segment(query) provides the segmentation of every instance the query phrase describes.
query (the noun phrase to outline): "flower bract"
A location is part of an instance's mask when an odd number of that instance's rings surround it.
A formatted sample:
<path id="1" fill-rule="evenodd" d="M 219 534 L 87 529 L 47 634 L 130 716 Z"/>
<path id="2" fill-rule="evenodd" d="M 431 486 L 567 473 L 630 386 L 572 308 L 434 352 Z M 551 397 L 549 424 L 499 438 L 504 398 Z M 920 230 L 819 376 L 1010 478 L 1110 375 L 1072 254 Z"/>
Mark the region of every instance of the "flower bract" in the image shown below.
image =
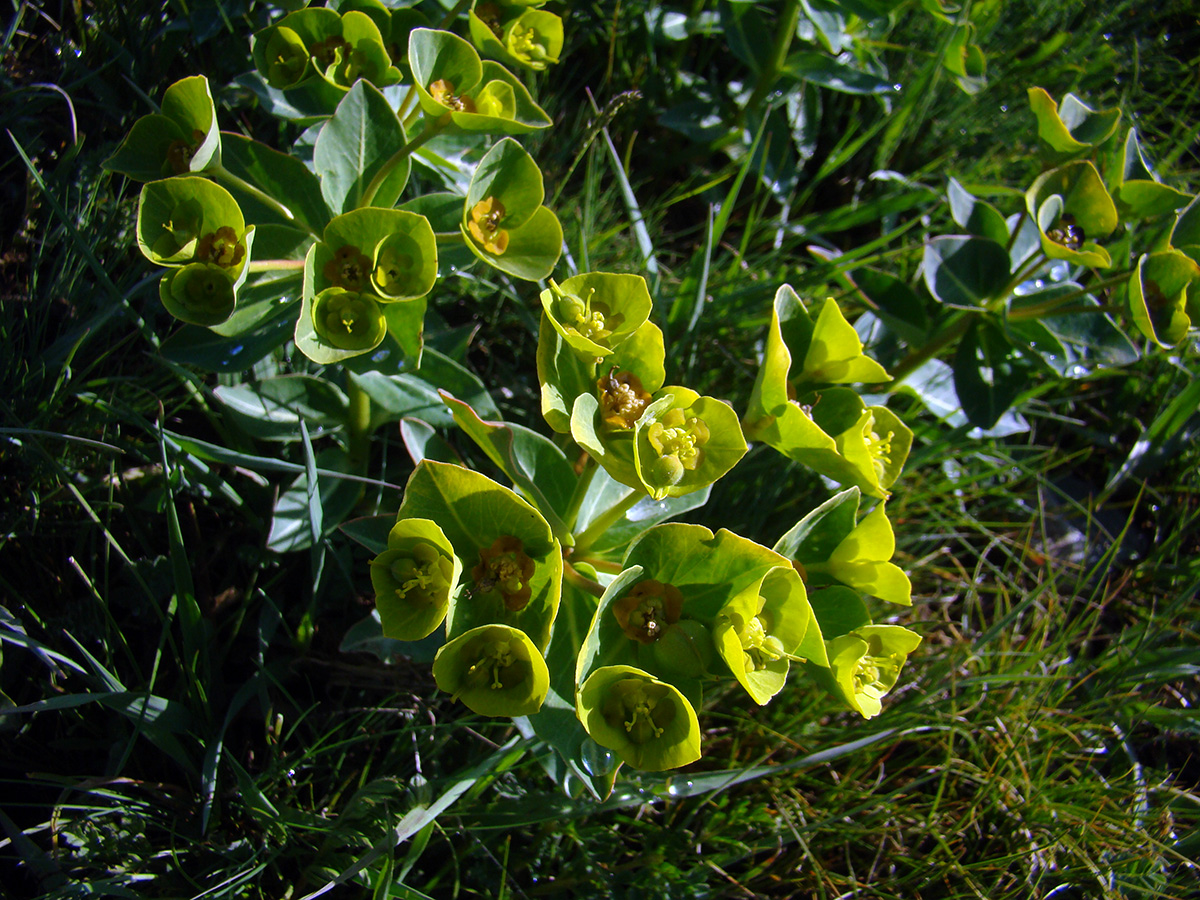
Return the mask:
<path id="1" fill-rule="evenodd" d="M 433 674 L 440 689 L 451 694 L 476 713 L 487 716 L 513 716 L 532 715 L 540 709 L 549 689 L 549 674 L 544 658 L 527 635 L 519 629 L 505 625 L 492 624 L 475 627 L 453 639 L 439 650 L 433 664 Z"/>
<path id="2" fill-rule="evenodd" d="M 584 682 L 578 694 L 578 714 L 590 736 L 598 743 L 612 750 L 625 762 L 638 769 L 654 771 L 680 767 L 700 758 L 700 736 L 698 720 L 693 706 L 678 689 L 635 667 L 619 665 L 598 668 Z"/>

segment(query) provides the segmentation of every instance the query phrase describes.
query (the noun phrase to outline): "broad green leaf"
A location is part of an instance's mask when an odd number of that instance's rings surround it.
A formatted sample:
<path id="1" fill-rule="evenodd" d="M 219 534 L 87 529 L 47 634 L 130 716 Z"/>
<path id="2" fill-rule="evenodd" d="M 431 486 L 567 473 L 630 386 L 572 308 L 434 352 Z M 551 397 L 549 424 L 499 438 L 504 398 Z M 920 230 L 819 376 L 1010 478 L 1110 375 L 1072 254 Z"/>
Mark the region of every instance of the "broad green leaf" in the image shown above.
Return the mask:
<path id="1" fill-rule="evenodd" d="M 942 61 L 943 66 L 954 75 L 961 90 L 968 94 L 975 94 L 986 88 L 986 58 L 982 50 L 974 41 L 975 24 L 968 23 L 955 29 L 948 42 Z"/>
<path id="2" fill-rule="evenodd" d="M 634 433 L 626 431 L 612 432 L 603 422 L 599 400 L 593 393 L 582 393 L 575 398 L 570 419 L 570 432 L 576 443 L 594 459 L 608 474 L 612 479 L 637 490 L 642 490 L 634 458 Z"/>
<path id="3" fill-rule="evenodd" d="M 645 496 L 633 506 L 622 519 L 610 527 L 591 547 L 591 554 L 610 554 L 623 548 L 640 534 L 652 526 L 691 510 L 704 506 L 711 491 L 711 487 L 678 497 L 668 497 L 658 502 Z M 575 528 L 581 533 L 594 519 L 629 493 L 627 486 L 611 478 L 604 470 L 595 473 L 579 510 Z"/>
<path id="4" fill-rule="evenodd" d="M 794 383 L 879 383 L 892 379 L 878 362 L 864 355 L 862 342 L 854 328 L 845 318 L 835 300 L 827 298 L 822 305 L 814 324 L 799 372 L 789 373 Z"/>
<path id="5" fill-rule="evenodd" d="M 206 327 L 186 325 L 163 340 L 160 351 L 166 359 L 216 373 L 242 372 L 249 369 L 292 337 L 294 330 L 295 307 L 283 306 L 278 309 L 280 315 L 262 320 L 249 331 L 232 337 L 224 336 Z"/>
<path id="6" fill-rule="evenodd" d="M 451 427 L 455 423 L 437 391 L 440 386 L 463 399 L 482 416 L 499 416 L 498 411 L 489 393 L 478 377 L 451 359 L 431 348 L 423 350 L 419 368 L 414 371 L 411 367 L 390 367 L 391 358 L 376 359 L 379 351 L 346 363 L 353 378 L 379 408 L 377 424 L 407 416 L 417 417 L 437 427 Z M 384 307 L 389 311 L 394 304 Z"/>
<path id="7" fill-rule="evenodd" d="M 845 586 L 834 585 L 809 590 L 808 595 L 809 602 L 826 641 L 861 627 L 871 624 L 870 614 L 860 596 L 857 592 Z"/>
<path id="8" fill-rule="evenodd" d="M 1143 335 L 1162 347 L 1171 347 L 1181 343 L 1191 325 L 1187 309 L 1189 287 L 1200 279 L 1200 265 L 1182 252 L 1172 250 L 1153 254 L 1143 254 L 1138 260 L 1136 277 L 1129 279 L 1128 286 L 1130 311 L 1136 326 Z"/>
<path id="9" fill-rule="evenodd" d="M 928 319 L 924 304 L 913 289 L 904 281 L 884 272 L 867 268 L 861 268 L 850 271 L 849 277 L 854 286 L 876 307 L 875 313 L 890 327 L 908 340 L 923 343 L 928 326 Z"/>
<path id="10" fill-rule="evenodd" d="M 955 178 L 949 178 L 948 199 L 954 221 L 972 235 L 985 238 L 1002 245 L 1007 245 L 1009 234 L 1004 217 L 994 206 L 973 196 Z"/>
<path id="11" fill-rule="evenodd" d="M 1192 246 L 1200 246 L 1200 195 L 1197 195 L 1179 214 L 1172 229 L 1170 237 L 1170 246 L 1177 248 Z"/>
<path id="12" fill-rule="evenodd" d="M 546 646 L 561 594 L 562 558 L 560 546 L 550 527 L 537 510 L 513 492 L 481 474 L 456 465 L 425 460 L 417 466 L 407 484 L 397 519 L 413 516 L 437 521 L 463 565 L 466 588 L 452 604 L 448 620 L 448 635 L 453 638 L 485 623 L 502 623 L 523 630 L 539 648 Z M 521 573 L 520 584 L 512 591 L 489 575 L 488 556 L 503 539 L 515 540 L 520 546 L 518 551 L 534 564 L 532 574 Z"/>
<path id="13" fill-rule="evenodd" d="M 767 24 L 756 8 L 749 4 L 732 4 L 726 3 L 719 6 L 723 36 L 730 52 L 756 74 L 765 70 L 769 64 L 768 59 L 773 42 L 773 37 Z"/>
<path id="14" fill-rule="evenodd" d="M 536 506 L 553 526 L 557 523 L 560 532 L 565 530 L 559 518 L 568 508 L 577 480 L 571 463 L 554 443 L 536 432 L 519 425 L 481 419 L 470 406 L 444 391 L 439 391 L 459 427 L 476 443 L 513 483 L 517 490 Z"/>
<path id="15" fill-rule="evenodd" d="M 977 309 L 1001 292 L 1009 281 L 1009 255 L 1005 246 L 987 238 L 955 236 L 936 237 L 925 244 L 922 268 L 925 282 L 931 294 L 941 303 L 952 306 Z"/>
<path id="16" fill-rule="evenodd" d="M 1011 338 L 1034 354 L 1049 368 L 1062 377 L 1073 378 L 1090 378 L 1098 368 L 1120 367 L 1135 361 L 1139 355 L 1138 350 L 1109 316 L 1096 310 L 1100 304 L 1077 283 L 1063 282 L 1049 285 L 1043 290 L 1011 299 L 1005 327 Z M 1035 319 L 1013 318 L 1013 313 L 1018 313 L 1026 306 L 1038 306 L 1059 296 L 1071 296 L 1071 307 L 1084 306 L 1085 312 L 1040 315 Z"/>
<path id="17" fill-rule="evenodd" d="M 311 427 L 331 430 L 340 428 L 345 420 L 348 403 L 346 396 L 337 386 L 322 378 L 297 374 L 265 379 L 257 382 L 233 386 L 220 385 L 214 389 L 214 394 L 231 417 L 245 430 L 257 439 L 287 441 L 295 441 L 301 420 Z"/>
<path id="18" fill-rule="evenodd" d="M 134 180 L 147 182 L 177 174 L 171 160 L 182 160 L 182 156 L 176 148 L 187 146 L 190 135 L 185 133 L 181 125 L 165 115 L 151 114 L 138 119 L 117 149 L 102 165 L 106 170 L 121 173 Z"/>
<path id="19" fill-rule="evenodd" d="M 996 327 L 987 323 L 975 322 L 960 341 L 954 361 L 954 384 L 963 410 L 971 423 L 985 429 L 991 428 L 1029 385 L 1030 362 L 1020 350 L 1012 345 Z"/>
<path id="20" fill-rule="evenodd" d="M 239 203 L 249 219 L 256 222 L 273 220 L 298 225 L 319 233 L 330 220 L 331 214 L 322 197 L 319 181 L 298 158 L 272 149 L 266 145 L 236 133 L 222 132 L 222 166 L 232 174 L 251 183 L 279 201 L 291 212 L 293 220 L 281 215 L 275 208 L 261 202 L 249 193 L 232 186 L 237 193 Z"/>
<path id="21" fill-rule="evenodd" d="M 791 77 L 811 82 L 841 93 L 864 95 L 881 94 L 890 94 L 894 92 L 893 83 L 869 72 L 846 65 L 822 54 L 808 51 L 799 51 L 789 55 L 783 67 L 783 72 Z"/>
<path id="22" fill-rule="evenodd" d="M 487 198 L 492 198 L 502 204 L 503 211 L 498 218 L 498 226 L 505 228 L 518 228 L 531 218 L 544 200 L 543 175 L 532 157 L 515 139 L 505 137 L 495 143 L 480 161 L 473 176 L 463 208 L 461 224 L 467 226 L 472 221 L 471 210 Z"/>
<path id="23" fill-rule="evenodd" d="M 267 549 L 277 553 L 293 552 L 307 549 L 312 546 L 312 502 L 319 503 L 322 511 L 320 532 L 326 534 L 338 525 L 354 508 L 362 494 L 362 484 L 352 480 L 328 477 L 318 480 L 318 496 L 313 498 L 309 489 L 308 475 L 302 472 L 276 500 L 266 544 Z M 317 462 L 321 469 L 345 472 L 349 468 L 344 452 L 337 448 L 329 448 L 317 454 Z"/>
<path id="24" fill-rule="evenodd" d="M 408 157 L 403 157 L 397 165 L 392 162 L 394 156 L 407 142 L 404 130 L 388 102 L 378 89 L 365 80 L 359 80 L 350 88 L 320 132 L 314 150 L 313 161 L 324 199 L 334 214 L 345 213 L 363 206 L 366 202 L 388 209 L 395 204 L 407 182 L 410 165 Z M 387 166 L 389 172 L 371 197 L 366 197 L 367 188 Z"/>

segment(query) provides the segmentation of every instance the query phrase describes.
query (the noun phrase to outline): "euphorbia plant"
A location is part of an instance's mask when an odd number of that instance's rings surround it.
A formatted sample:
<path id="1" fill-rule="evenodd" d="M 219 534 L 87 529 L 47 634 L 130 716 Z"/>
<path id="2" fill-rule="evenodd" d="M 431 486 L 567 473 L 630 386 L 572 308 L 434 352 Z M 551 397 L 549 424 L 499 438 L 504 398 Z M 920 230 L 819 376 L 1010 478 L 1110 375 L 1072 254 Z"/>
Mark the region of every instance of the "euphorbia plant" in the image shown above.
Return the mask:
<path id="1" fill-rule="evenodd" d="M 875 630 L 860 592 L 904 603 L 908 581 L 889 560 L 895 547 L 882 503 L 855 522 L 860 492 L 882 501 L 899 475 L 913 435 L 888 407 L 865 404 L 849 384 L 887 382 L 888 374 L 868 355 L 835 301 L 805 304 L 786 284 L 779 290 L 759 380 L 747 412 L 668 379 L 667 351 L 645 280 L 633 273 L 589 272 L 554 278 L 564 239 L 558 219 L 546 205 L 542 171 L 517 138 L 552 123 L 518 78 L 490 56 L 536 71 L 562 53 L 561 22 L 530 4 L 477 4 L 467 18 L 473 44 L 406 12 L 363 1 L 292 11 L 253 37 L 259 94 L 308 131 L 309 162 L 218 128 L 216 106 L 204 78 L 186 79 L 167 90 L 163 111 L 143 118 L 108 163 L 113 170 L 143 180 L 138 242 L 147 258 L 165 269 L 160 296 L 167 311 L 190 326 L 206 326 L 260 359 L 287 340 L 327 376 L 272 385 L 273 404 L 300 394 L 312 424 L 340 435 L 338 443 L 315 452 L 305 429 L 306 472 L 279 502 L 313 504 L 318 465 L 360 476 L 369 472 L 368 438 L 376 427 L 397 417 L 395 396 L 407 391 L 438 400 L 428 419 L 460 427 L 508 482 L 418 452 L 396 515 L 365 519 L 353 532 L 376 552 L 368 570 L 382 635 L 400 641 L 439 640 L 432 671 L 438 687 L 479 715 L 512 718 L 550 744 L 599 795 L 610 787 L 617 767 L 588 770 L 583 757 L 610 754 L 631 766 L 658 770 L 693 763 L 702 753 L 700 720 L 708 690 L 723 682 L 738 684 L 758 705 L 769 702 L 797 672 L 813 671 L 841 704 L 868 715 L 872 708 L 846 680 L 851 669 L 876 700 L 895 683 L 897 638 Z M 456 398 L 440 378 L 471 386 L 469 373 L 424 344 L 451 269 L 473 265 L 540 286 L 529 302 L 539 315 L 537 363 L 542 412 L 554 439 L 498 418 L 485 390 Z M 730 532 L 664 521 L 706 502 L 712 484 L 732 471 L 747 451 L 749 436 L 851 488 L 798 524 L 774 549 Z M 434 191 L 415 192 L 414 166 L 437 173 L 442 135 L 471 150 L 471 159 Z M 339 492 L 308 529 L 312 543 L 363 500 L 360 490 Z M 855 610 L 851 621 L 828 614 L 834 594 Z M 169 341 L 195 339 L 187 329 Z"/>

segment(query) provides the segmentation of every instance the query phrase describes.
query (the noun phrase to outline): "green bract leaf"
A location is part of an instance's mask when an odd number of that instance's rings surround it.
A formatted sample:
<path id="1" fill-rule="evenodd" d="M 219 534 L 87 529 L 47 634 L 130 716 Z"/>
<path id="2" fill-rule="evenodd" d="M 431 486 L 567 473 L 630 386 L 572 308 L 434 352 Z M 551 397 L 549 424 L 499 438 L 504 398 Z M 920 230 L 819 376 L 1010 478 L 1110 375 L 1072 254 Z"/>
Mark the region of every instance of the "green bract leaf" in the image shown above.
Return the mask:
<path id="1" fill-rule="evenodd" d="M 864 718 L 872 718 L 882 711 L 881 699 L 894 687 L 906 658 L 921 642 L 920 636 L 900 626 L 882 625 L 869 625 L 827 641 L 830 681 L 833 692 Z"/>
<path id="2" fill-rule="evenodd" d="M 826 298 L 814 326 L 800 372 L 792 377 L 794 384 L 809 383 L 875 383 L 892 380 L 879 363 L 863 354 L 863 346 L 854 328 L 847 322 L 835 300 Z"/>
<path id="3" fill-rule="evenodd" d="M 541 204 L 544 194 L 541 173 L 531 156 L 514 140 L 505 137 L 488 151 L 474 173 L 462 211 L 460 230 L 467 247 L 479 258 L 496 268 L 525 280 L 540 280 L 552 271 L 561 252 L 562 238 L 561 226 L 552 212 Z"/>
<path id="4" fill-rule="evenodd" d="M 634 427 L 634 466 L 641 487 L 655 500 L 686 494 L 712 484 L 734 467 L 748 449 L 736 414 L 730 406 L 712 397 L 702 397 L 686 388 L 672 387 L 663 389 L 664 396 L 647 406 Z"/>
<path id="5" fill-rule="evenodd" d="M 764 705 L 783 688 L 789 669 L 789 657 L 797 652 L 813 620 L 804 585 L 796 571 L 790 566 L 771 569 L 759 585 L 740 593 L 719 612 L 713 631 L 713 637 L 718 650 L 735 677 L 757 704 Z"/>
<path id="6" fill-rule="evenodd" d="M 235 310 L 238 290 L 245 282 L 255 229 L 252 225 L 239 238 L 235 238 L 232 229 L 219 229 L 214 242 L 201 240 L 196 258 L 205 260 L 191 263 L 180 268 L 171 268 L 160 281 L 160 300 L 169 313 L 184 322 L 209 327 L 216 326 L 228 320 Z M 210 250 L 214 243 L 218 245 L 217 250 Z"/>
<path id="7" fill-rule="evenodd" d="M 521 66 L 535 70 L 544 70 L 548 65 L 558 63 L 564 40 L 562 18 L 552 13 L 544 11 L 498 6 L 494 3 L 484 3 L 475 7 L 469 14 L 469 26 L 472 41 L 482 54 L 509 64 Z"/>
<path id="8" fill-rule="evenodd" d="M 333 116 L 322 126 L 313 151 L 313 162 L 324 198 L 334 213 L 345 213 L 369 203 L 386 209 L 395 205 L 407 182 L 411 164 L 407 156 L 394 165 L 371 197 L 366 197 L 367 188 L 406 143 L 404 130 L 388 102 L 377 88 L 363 80 L 352 86 L 338 104 Z"/>
<path id="9" fill-rule="evenodd" d="M 439 119 L 448 114 L 455 127 L 467 131 L 515 135 L 550 126 L 551 120 L 533 100 L 518 79 L 497 63 L 480 61 L 478 55 L 468 42 L 446 31 L 418 28 L 411 32 L 409 40 L 409 58 L 422 109 L 428 115 Z"/>
<path id="10" fill-rule="evenodd" d="M 162 113 L 140 117 L 114 154 L 105 161 L 104 167 L 140 181 L 149 181 L 168 176 L 203 171 L 221 166 L 221 141 L 213 99 L 205 76 L 193 76 L 176 82 L 167 88 L 163 98 Z"/>
<path id="11" fill-rule="evenodd" d="M 1111 259 L 1107 251 L 1095 242 L 1112 233 L 1118 223 L 1117 210 L 1094 165 L 1089 161 L 1076 161 L 1044 173 L 1037 178 L 1025 194 L 1029 216 L 1037 223 L 1043 252 L 1050 258 L 1066 260 L 1074 264 L 1105 268 L 1111 265 Z"/>
<path id="12" fill-rule="evenodd" d="M 912 443 L 913 432 L 888 408 L 881 406 L 866 407 L 859 395 L 849 389 L 829 388 L 789 401 L 775 414 L 762 415 L 746 423 L 746 432 L 751 440 L 763 440 L 783 454 L 842 484 L 859 486 L 869 496 L 886 498 L 890 487 L 900 474 Z"/>
<path id="13" fill-rule="evenodd" d="M 626 763 L 638 769 L 657 771 L 686 765 L 700 758 L 700 735 L 698 721 L 694 708 L 678 689 L 639 669 L 629 666 L 609 666 L 597 670 L 583 683 L 578 696 L 578 714 L 589 734 L 597 743 L 614 751 Z"/>
<path id="14" fill-rule="evenodd" d="M 389 532 L 387 549 L 371 561 L 371 577 L 384 636 L 403 641 L 419 640 L 431 634 L 445 619 L 452 593 L 457 589 L 462 567 L 449 541 L 436 523 L 426 519 L 408 518 L 397 521 Z"/>
<path id="15" fill-rule="evenodd" d="M 467 586 L 451 604 L 447 632 L 451 638 L 484 624 L 498 622 L 522 629 L 540 649 L 546 646 L 561 595 L 562 559 L 560 546 L 544 516 L 517 494 L 483 475 L 460 466 L 426 460 L 416 467 L 408 482 L 398 518 L 415 516 L 436 521 L 449 539 L 462 565 Z"/>
<path id="16" fill-rule="evenodd" d="M 306 278 L 311 277 L 316 292 L 335 286 L 349 290 L 373 293 L 377 300 L 387 303 L 408 300 L 428 294 L 437 280 L 437 252 L 436 239 L 428 220 L 413 212 L 369 207 L 350 211 L 333 219 L 325 229 L 322 240 L 310 255 L 311 274 L 306 264 Z"/>
<path id="17" fill-rule="evenodd" d="M 236 255 L 236 249 L 231 249 L 228 240 L 230 231 L 240 240 L 245 231 L 245 221 L 236 200 L 223 188 L 206 179 L 192 176 L 184 176 L 147 183 L 140 193 L 137 223 L 137 241 L 142 252 L 151 262 L 166 266 L 181 266 L 195 261 L 225 264 L 226 260 L 201 259 L 201 242 L 207 238 L 220 244 Z M 248 253 L 243 253 L 234 263 L 242 268 L 248 260 Z"/>
<path id="18" fill-rule="evenodd" d="M 539 710 L 549 689 L 549 673 L 544 659 L 538 649 L 523 631 L 503 624 L 485 624 L 462 633 L 439 650 L 433 665 L 433 674 L 440 689 L 452 695 L 477 714 L 488 716 L 511 716 L 532 715 Z"/>
<path id="19" fill-rule="evenodd" d="M 1128 282 L 1129 304 L 1134 323 L 1142 334 L 1162 347 L 1173 347 L 1183 340 L 1191 324 L 1187 308 L 1189 290 L 1200 278 L 1200 266 L 1188 256 L 1176 250 L 1143 255 L 1139 258 L 1136 277 Z"/>
<path id="20" fill-rule="evenodd" d="M 1129 128 L 1123 150 L 1123 162 L 1120 181 L 1115 191 L 1115 198 L 1122 215 L 1136 218 L 1144 218 L 1175 211 L 1188 204 L 1190 196 L 1162 183 L 1150 167 L 1142 151 L 1135 128 Z"/>
<path id="21" fill-rule="evenodd" d="M 859 489 L 852 488 L 838 494 L 799 521 L 775 546 L 776 551 L 794 560 L 807 581 L 816 576 L 824 576 L 867 594 L 902 605 L 911 606 L 911 583 L 902 570 L 890 562 L 895 550 L 894 535 L 882 502 L 855 524 L 855 517 L 859 502 Z"/>
<path id="22" fill-rule="evenodd" d="M 1060 107 L 1042 87 L 1028 88 L 1029 101 L 1038 123 L 1038 136 L 1043 154 L 1053 161 L 1059 161 L 1086 154 L 1113 134 L 1120 120 L 1120 110 L 1115 108 L 1107 110 L 1093 110 L 1071 93 L 1065 96 Z"/>
<path id="23" fill-rule="evenodd" d="M 568 278 L 560 285 L 552 281 L 550 288 L 541 292 L 540 300 L 552 327 L 584 358 L 607 357 L 623 341 L 630 337 L 647 321 L 653 304 L 644 279 L 636 275 L 601 273 L 589 273 Z"/>

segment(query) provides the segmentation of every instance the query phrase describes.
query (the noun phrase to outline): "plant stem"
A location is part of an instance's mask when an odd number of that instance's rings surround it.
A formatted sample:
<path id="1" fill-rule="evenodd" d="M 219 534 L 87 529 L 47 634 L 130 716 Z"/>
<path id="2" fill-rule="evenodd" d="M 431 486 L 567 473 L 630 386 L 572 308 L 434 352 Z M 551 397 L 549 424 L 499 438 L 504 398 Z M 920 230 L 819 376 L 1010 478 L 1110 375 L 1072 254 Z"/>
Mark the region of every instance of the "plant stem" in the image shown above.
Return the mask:
<path id="1" fill-rule="evenodd" d="M 458 2 L 446 15 L 438 27 L 441 30 L 448 30 L 462 12 L 468 8 L 471 4 L 471 0 L 458 0 Z"/>
<path id="2" fill-rule="evenodd" d="M 320 241 L 321 236 L 297 219 L 290 209 L 274 197 L 226 169 L 221 165 L 209 171 L 215 178 L 251 195 L 260 202 L 276 211 L 291 224 L 305 231 Z"/>
<path id="3" fill-rule="evenodd" d="M 304 260 L 269 259 L 270 260 L 254 260 L 248 263 L 247 267 L 249 272 L 254 273 L 272 271 L 278 271 L 301 270 L 304 268 Z"/>
<path id="4" fill-rule="evenodd" d="M 565 527 L 570 531 L 574 528 L 582 503 L 589 489 L 598 467 L 593 457 L 588 456 L 584 464 L 584 468 L 579 476 L 567 509 L 562 518 Z"/>
<path id="5" fill-rule="evenodd" d="M 362 198 L 358 204 L 359 208 L 370 206 L 376 194 L 386 179 L 397 166 L 415 150 L 434 137 L 451 122 L 451 114 L 447 113 L 437 119 L 428 120 L 424 129 L 419 135 L 408 142 L 388 159 L 372 179 L 365 190 Z"/>
<path id="6" fill-rule="evenodd" d="M 584 553 L 613 525 L 618 521 L 641 499 L 646 496 L 641 490 L 631 489 L 629 493 L 607 510 L 592 520 L 587 528 L 576 536 L 574 553 L 578 555 Z"/>
<path id="7" fill-rule="evenodd" d="M 800 0 L 786 0 L 776 25 L 776 39 L 766 65 L 762 71 L 751 95 L 745 106 L 739 113 L 739 121 L 744 118 L 745 112 L 757 109 L 774 85 L 782 71 L 792 41 L 796 33 L 800 10 Z"/>
<path id="8" fill-rule="evenodd" d="M 604 587 L 599 583 L 587 578 L 578 572 L 568 561 L 564 560 L 563 567 L 563 576 L 566 581 L 579 589 L 598 597 L 602 596 L 604 592 Z"/>
<path id="9" fill-rule="evenodd" d="M 348 375 L 346 383 L 347 394 L 349 402 L 346 417 L 346 424 L 348 439 L 348 458 L 354 472 L 361 474 L 366 471 L 369 458 L 370 423 L 371 415 L 370 398 L 357 383 L 352 376 Z"/>

